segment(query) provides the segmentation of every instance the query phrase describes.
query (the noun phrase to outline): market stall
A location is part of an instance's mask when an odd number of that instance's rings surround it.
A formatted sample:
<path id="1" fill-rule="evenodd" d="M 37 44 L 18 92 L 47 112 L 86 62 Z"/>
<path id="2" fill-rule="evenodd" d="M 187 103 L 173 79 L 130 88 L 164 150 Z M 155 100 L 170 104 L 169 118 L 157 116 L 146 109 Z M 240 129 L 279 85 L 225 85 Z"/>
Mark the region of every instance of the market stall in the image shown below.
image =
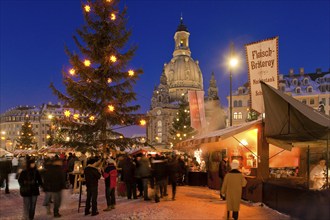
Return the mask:
<path id="1" fill-rule="evenodd" d="M 329 219 L 330 190 L 329 189 L 329 149 L 330 127 L 330 118 L 326 115 L 271 87 L 265 83 L 261 83 L 264 98 L 266 118 L 265 119 L 265 134 L 268 143 L 270 143 L 270 169 L 271 167 L 270 178 L 264 183 L 263 190 L 263 202 L 270 207 L 298 218 L 317 219 Z M 314 167 L 322 165 L 317 165 L 318 161 L 322 161 L 323 165 L 318 174 L 322 182 L 315 188 L 315 179 L 311 176 L 316 174 Z M 311 207 L 318 207 L 314 209 Z"/>
<path id="2" fill-rule="evenodd" d="M 248 200 L 261 202 L 262 196 L 262 179 L 268 177 L 268 148 L 263 146 L 261 141 L 262 123 L 261 119 L 255 121 L 249 122 L 239 126 L 235 126 L 201 135 L 178 144 L 177 149 L 184 151 L 190 151 L 198 149 L 202 152 L 202 158 L 206 161 L 207 173 L 206 175 L 207 179 L 207 184 L 210 188 L 219 190 L 219 186 L 220 186 L 218 173 L 219 163 L 225 155 L 229 157 L 229 164 L 234 158 L 240 161 L 242 173 L 247 177 L 248 183 L 247 187 L 243 191 L 243 198 Z M 267 157 L 263 156 L 265 153 Z"/>

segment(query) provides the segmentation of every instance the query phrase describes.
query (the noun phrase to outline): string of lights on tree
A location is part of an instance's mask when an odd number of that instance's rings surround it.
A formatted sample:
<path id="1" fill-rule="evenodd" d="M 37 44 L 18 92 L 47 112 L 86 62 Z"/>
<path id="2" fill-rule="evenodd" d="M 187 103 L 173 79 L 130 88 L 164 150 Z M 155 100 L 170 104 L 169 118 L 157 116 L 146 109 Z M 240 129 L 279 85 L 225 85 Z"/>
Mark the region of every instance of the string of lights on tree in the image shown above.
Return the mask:
<path id="1" fill-rule="evenodd" d="M 56 120 L 56 124 L 61 124 L 61 131 L 65 130 L 70 135 L 70 144 L 87 147 L 101 144 L 108 147 L 127 147 L 133 144 L 134 140 L 126 137 L 117 130 L 120 128 L 135 125 L 140 125 L 144 126 L 146 122 L 143 114 L 134 113 L 141 107 L 133 103 L 136 99 L 136 95 L 133 90 L 133 86 L 143 72 L 141 69 L 131 68 L 129 62 L 133 57 L 136 50 L 136 46 L 128 45 L 131 30 L 126 28 L 127 18 L 126 19 L 127 7 L 119 11 L 119 0 L 96 0 L 82 3 L 82 7 L 85 23 L 83 27 L 77 30 L 78 37 L 74 36 L 74 41 L 80 52 L 80 53 L 73 52 L 66 46 L 65 51 L 69 58 L 70 66 L 63 69 L 63 82 L 66 88 L 66 93 L 62 93 L 51 84 L 52 91 L 72 110 L 67 109 L 63 111 L 64 117 Z"/>

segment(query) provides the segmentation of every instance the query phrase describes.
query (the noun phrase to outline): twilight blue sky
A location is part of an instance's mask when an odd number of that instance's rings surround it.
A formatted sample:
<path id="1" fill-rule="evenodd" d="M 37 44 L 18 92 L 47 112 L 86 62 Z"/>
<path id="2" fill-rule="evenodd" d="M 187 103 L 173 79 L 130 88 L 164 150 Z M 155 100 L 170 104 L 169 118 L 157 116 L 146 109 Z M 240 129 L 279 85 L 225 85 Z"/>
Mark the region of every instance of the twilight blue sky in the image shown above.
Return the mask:
<path id="1" fill-rule="evenodd" d="M 226 97 L 229 93 L 229 75 L 223 63 L 231 41 L 235 43 L 235 49 L 241 53 L 243 59 L 240 70 L 234 73 L 233 80 L 233 85 L 235 89 L 247 81 L 247 70 L 244 47 L 245 44 L 279 35 L 279 61 L 280 73 L 287 74 L 290 68 L 297 69 L 304 66 L 306 72 L 313 72 L 318 67 L 328 71 L 330 64 L 330 1 L 320 1 L 206 1 L 170 0 L 166 1 L 154 0 L 123 0 L 122 4 L 128 5 L 129 26 L 134 30 L 131 41 L 138 44 L 139 48 L 135 57 L 131 64 L 135 67 L 140 67 L 144 69 L 144 73 L 134 89 L 137 93 L 138 102 L 141 106 L 140 112 L 145 112 L 149 110 L 150 103 L 153 87 L 158 84 L 164 63 L 170 61 L 174 47 L 173 37 L 179 22 L 181 12 L 183 13 L 184 21 L 190 32 L 190 47 L 193 59 L 199 61 L 204 78 L 204 87 L 208 89 L 211 72 L 214 71 L 218 86 L 222 104 L 227 106 Z M 48 85 L 52 80 L 57 87 L 63 90 L 61 69 L 68 65 L 68 59 L 64 52 L 64 44 L 76 50 L 72 37 L 83 22 L 83 17 L 80 4 L 84 0 L 0 0 L 0 113 L 4 112 L 10 108 L 20 105 L 38 105 L 50 101 L 57 102 Z M 143 128 L 130 127 L 124 132 L 128 135 L 135 133 L 145 133 Z"/>

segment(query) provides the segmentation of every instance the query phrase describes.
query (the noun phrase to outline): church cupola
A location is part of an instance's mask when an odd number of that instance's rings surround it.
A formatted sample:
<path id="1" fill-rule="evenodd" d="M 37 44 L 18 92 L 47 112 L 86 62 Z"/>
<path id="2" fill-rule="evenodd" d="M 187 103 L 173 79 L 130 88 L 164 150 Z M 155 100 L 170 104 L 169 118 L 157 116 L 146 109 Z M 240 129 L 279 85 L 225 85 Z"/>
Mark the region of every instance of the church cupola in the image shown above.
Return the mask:
<path id="1" fill-rule="evenodd" d="M 219 100 L 218 91 L 214 74 L 214 72 L 212 72 L 210 83 L 210 85 L 208 89 L 208 100 Z"/>
<path id="2" fill-rule="evenodd" d="M 181 15 L 180 23 L 178 27 L 174 36 L 175 44 L 175 49 L 173 53 L 173 56 L 184 55 L 191 56 L 191 52 L 189 48 L 189 36 L 190 34 L 187 27 L 186 27 L 183 22 L 183 18 Z"/>

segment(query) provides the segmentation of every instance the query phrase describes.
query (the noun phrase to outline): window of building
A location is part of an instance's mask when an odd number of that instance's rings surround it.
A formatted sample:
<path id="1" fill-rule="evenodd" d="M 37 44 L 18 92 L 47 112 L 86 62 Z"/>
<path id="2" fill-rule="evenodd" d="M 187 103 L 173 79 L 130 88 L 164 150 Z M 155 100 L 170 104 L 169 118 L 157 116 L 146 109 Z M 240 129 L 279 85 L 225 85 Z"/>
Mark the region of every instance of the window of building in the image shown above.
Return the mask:
<path id="1" fill-rule="evenodd" d="M 297 79 L 293 79 L 292 82 L 293 85 L 296 86 L 298 85 L 298 80 Z"/>
<path id="2" fill-rule="evenodd" d="M 280 91 L 285 92 L 285 85 L 281 85 L 280 87 Z"/>
<path id="3" fill-rule="evenodd" d="M 238 105 L 238 103 L 235 99 L 234 103 L 234 107 L 237 107 Z"/>
<path id="4" fill-rule="evenodd" d="M 307 103 L 306 99 L 303 99 L 302 102 L 303 104 L 307 104 Z"/>
<path id="5" fill-rule="evenodd" d="M 325 98 L 321 98 L 323 99 L 321 100 L 324 105 L 326 105 L 326 99 Z"/>
<path id="6" fill-rule="evenodd" d="M 308 94 L 309 93 L 312 93 L 313 91 L 313 89 L 310 85 L 307 89 Z"/>
<path id="7" fill-rule="evenodd" d="M 238 107 L 242 107 L 242 101 L 240 99 L 238 102 Z"/>
<path id="8" fill-rule="evenodd" d="M 238 115 L 236 111 L 233 116 L 233 119 L 238 119 Z"/>
<path id="9" fill-rule="evenodd" d="M 313 105 L 314 103 L 314 99 L 310 99 L 310 105 Z"/>
<path id="10" fill-rule="evenodd" d="M 162 97 L 160 96 L 158 96 L 158 102 L 162 102 Z"/>
<path id="11" fill-rule="evenodd" d="M 158 128 L 159 127 L 162 127 L 162 121 L 159 120 L 157 123 Z"/>
<path id="12" fill-rule="evenodd" d="M 299 94 L 301 93 L 301 88 L 299 87 L 296 88 L 296 93 Z"/>
<path id="13" fill-rule="evenodd" d="M 326 92 L 326 85 L 322 85 L 319 87 L 321 92 Z"/>
<path id="14" fill-rule="evenodd" d="M 242 112 L 239 112 L 238 115 L 238 119 L 242 119 L 243 117 L 242 116 Z"/>
<path id="15" fill-rule="evenodd" d="M 309 83 L 309 82 L 308 78 L 305 78 L 303 82 L 304 82 L 304 85 L 308 85 Z"/>

